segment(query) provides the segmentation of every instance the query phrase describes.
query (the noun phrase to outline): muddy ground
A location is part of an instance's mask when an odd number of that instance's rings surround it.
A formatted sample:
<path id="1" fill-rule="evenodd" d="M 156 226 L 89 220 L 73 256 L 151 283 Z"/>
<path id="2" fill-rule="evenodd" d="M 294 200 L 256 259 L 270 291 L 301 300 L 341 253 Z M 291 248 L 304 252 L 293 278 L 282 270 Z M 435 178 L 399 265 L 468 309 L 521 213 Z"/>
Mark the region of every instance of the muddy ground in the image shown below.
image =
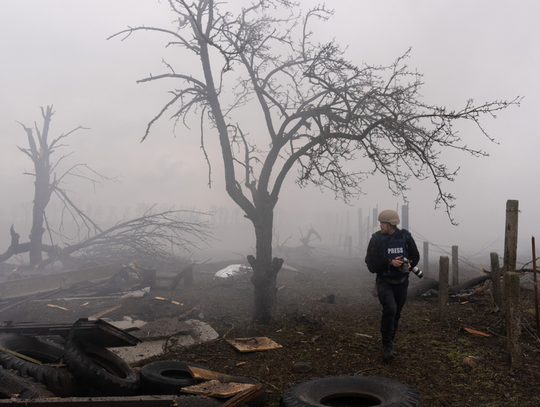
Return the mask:
<path id="1" fill-rule="evenodd" d="M 380 306 L 371 292 L 374 279 L 361 265 L 360 259 L 348 259 L 322 253 L 311 258 L 287 262 L 298 271 L 282 270 L 278 278 L 278 305 L 275 322 L 265 326 L 253 324 L 251 317 L 253 299 L 251 286 L 245 279 L 233 283 L 213 277 L 215 272 L 229 263 L 208 263 L 195 269 L 193 287 L 185 288 L 182 283 L 173 291 L 166 289 L 171 280 L 157 279 L 158 287 L 143 298 L 62 301 L 61 295 L 36 302 L 25 301 L 0 314 L 0 320 L 35 322 L 72 322 L 79 318 L 104 313 L 103 318 L 118 320 L 125 316 L 148 321 L 181 315 L 189 311 L 212 326 L 220 335 L 219 339 L 186 348 L 174 346 L 158 358 L 137 363 L 136 368 L 154 360 L 179 360 L 192 361 L 223 373 L 254 377 L 266 385 L 266 400 L 264 406 L 278 406 L 281 392 L 294 383 L 312 378 L 333 375 L 358 375 L 386 377 L 407 383 L 420 391 L 424 406 L 540 406 L 540 344 L 530 332 L 522 332 L 523 369 L 512 371 L 507 364 L 506 340 L 502 335 L 501 312 L 495 312 L 489 291 L 449 303 L 449 326 L 437 322 L 437 298 L 411 299 L 405 306 L 400 329 L 395 342 L 398 357 L 387 364 L 382 359 L 379 330 Z M 242 338 L 263 335 L 283 346 L 279 349 L 252 353 L 238 353 L 223 338 Z M 535 318 L 533 291 L 522 291 L 521 309 L 524 320 L 533 332 Z M 296 372 L 293 367 L 295 362 L 310 362 L 312 371 L 304 373 Z M 465 328 L 480 331 L 490 336 L 471 335 Z M 319 301 L 331 294 L 335 296 L 334 303 Z M 411 284 L 419 280 L 411 276 Z"/>

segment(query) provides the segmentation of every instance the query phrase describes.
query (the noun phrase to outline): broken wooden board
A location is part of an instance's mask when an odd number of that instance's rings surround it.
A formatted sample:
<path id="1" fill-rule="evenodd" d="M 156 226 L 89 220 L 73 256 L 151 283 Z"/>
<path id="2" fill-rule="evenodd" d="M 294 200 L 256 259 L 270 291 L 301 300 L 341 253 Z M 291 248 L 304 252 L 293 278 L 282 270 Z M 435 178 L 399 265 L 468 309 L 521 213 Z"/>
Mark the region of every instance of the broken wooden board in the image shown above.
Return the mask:
<path id="1" fill-rule="evenodd" d="M 238 383 L 233 382 L 227 383 L 223 383 L 217 380 L 212 380 L 195 385 L 181 388 L 181 391 L 186 393 L 198 395 L 204 395 L 212 397 L 227 398 L 250 389 L 256 385 L 252 384 Z"/>
<path id="2" fill-rule="evenodd" d="M 236 407 L 242 405 L 248 401 L 262 394 L 264 391 L 262 384 L 258 383 L 251 388 L 239 393 L 224 403 L 223 403 L 221 407 Z"/>
<path id="3" fill-rule="evenodd" d="M 221 407 L 222 403 L 220 400 L 210 398 L 204 399 L 204 403 L 194 402 L 192 396 L 158 395 L 138 395 L 140 396 L 108 397 L 81 397 L 59 398 L 33 399 L 30 401 L 27 399 L 0 399 L 0 407 L 2 404 L 19 405 L 26 407 L 31 404 L 34 407 L 49 407 L 59 405 L 66 407 L 164 407 L 199 407 L 204 405 L 206 407 Z"/>
<path id="4" fill-rule="evenodd" d="M 228 339 L 227 342 L 236 349 L 242 353 L 249 352 L 262 351 L 276 349 L 283 347 L 270 339 L 266 337 L 252 337 L 250 338 L 242 338 Z"/>
<path id="5" fill-rule="evenodd" d="M 490 335 L 479 331 L 468 328 L 463 328 L 464 330 L 468 332 L 479 336 L 490 337 Z"/>
<path id="6" fill-rule="evenodd" d="M 199 368 L 194 366 L 188 366 L 188 369 L 194 379 L 201 381 L 206 381 L 217 380 L 222 381 L 223 379 L 227 379 L 231 377 L 231 376 L 222 373 L 216 372 L 206 369 Z"/>

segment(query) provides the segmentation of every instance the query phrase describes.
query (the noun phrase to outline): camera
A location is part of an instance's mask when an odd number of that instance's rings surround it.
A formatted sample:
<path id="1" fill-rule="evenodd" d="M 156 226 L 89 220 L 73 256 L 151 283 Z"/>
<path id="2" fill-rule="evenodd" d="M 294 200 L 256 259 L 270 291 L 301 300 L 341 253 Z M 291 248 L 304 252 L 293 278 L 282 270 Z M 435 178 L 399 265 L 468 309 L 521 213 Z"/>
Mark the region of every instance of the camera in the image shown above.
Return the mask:
<path id="1" fill-rule="evenodd" d="M 416 266 L 412 268 L 409 267 L 410 261 L 410 260 L 404 257 L 402 260 L 403 261 L 402 270 L 403 274 L 409 274 L 411 270 L 418 278 L 422 278 L 423 276 L 423 271 L 421 270 L 417 267 Z"/>

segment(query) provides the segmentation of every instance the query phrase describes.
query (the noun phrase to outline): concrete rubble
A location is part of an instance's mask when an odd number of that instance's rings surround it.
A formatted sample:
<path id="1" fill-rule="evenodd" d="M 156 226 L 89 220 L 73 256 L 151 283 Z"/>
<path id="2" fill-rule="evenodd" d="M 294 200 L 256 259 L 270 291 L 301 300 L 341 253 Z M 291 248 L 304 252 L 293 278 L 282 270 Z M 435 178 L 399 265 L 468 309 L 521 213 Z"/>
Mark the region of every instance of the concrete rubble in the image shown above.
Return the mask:
<path id="1" fill-rule="evenodd" d="M 138 328 L 140 330 L 134 331 L 130 331 L 132 335 L 143 340 L 135 346 L 111 348 L 111 350 L 127 362 L 132 363 L 164 353 L 166 349 L 178 346 L 186 347 L 191 345 L 216 339 L 220 336 L 210 325 L 195 319 L 180 321 L 176 318 L 164 318 L 149 323 L 139 320 L 133 321 L 130 317 L 125 317 L 123 321 L 108 321 L 113 325 L 122 329 Z"/>

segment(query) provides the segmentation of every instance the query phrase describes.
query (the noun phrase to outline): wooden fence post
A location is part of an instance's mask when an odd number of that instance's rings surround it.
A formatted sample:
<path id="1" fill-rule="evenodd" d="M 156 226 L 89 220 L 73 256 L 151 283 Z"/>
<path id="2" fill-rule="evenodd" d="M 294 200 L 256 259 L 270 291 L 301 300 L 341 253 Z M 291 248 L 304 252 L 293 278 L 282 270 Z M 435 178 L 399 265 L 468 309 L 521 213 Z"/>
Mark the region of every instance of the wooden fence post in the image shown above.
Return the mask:
<path id="1" fill-rule="evenodd" d="M 408 230 L 409 230 L 409 206 L 407 205 L 402 205 L 402 220 L 401 218 L 402 228 Z"/>
<path id="2" fill-rule="evenodd" d="M 518 223 L 519 201 L 515 200 L 507 200 L 506 209 L 505 241 L 504 258 L 504 266 L 503 280 L 505 280 L 507 272 L 515 272 L 516 268 L 517 256 L 518 230 Z M 504 289 L 506 289 L 506 283 L 503 282 Z M 506 301 L 506 296 L 504 293 L 504 298 Z M 506 307 L 505 303 L 503 307 Z"/>
<path id="3" fill-rule="evenodd" d="M 441 256 L 439 264 L 439 285 L 438 308 L 438 318 L 441 324 L 448 325 L 448 305 L 447 307 L 449 288 L 448 290 L 449 272 L 449 258 L 446 256 Z"/>
<path id="4" fill-rule="evenodd" d="M 492 252 L 490 253 L 491 267 L 491 275 L 493 291 L 493 297 L 495 305 L 502 309 L 503 304 L 501 288 L 500 281 L 501 271 L 499 263 L 499 258 L 498 253 Z"/>
<path id="5" fill-rule="evenodd" d="M 454 245 L 453 247 L 452 245 L 452 286 L 456 286 L 459 285 L 459 274 L 458 253 L 458 246 Z"/>
<path id="6" fill-rule="evenodd" d="M 520 280 L 519 275 L 515 272 L 506 272 L 504 281 L 505 283 L 505 312 L 507 335 L 507 341 L 508 363 L 512 370 L 522 369 L 522 355 L 520 342 L 521 328 L 521 320 L 519 307 L 520 287 Z"/>

